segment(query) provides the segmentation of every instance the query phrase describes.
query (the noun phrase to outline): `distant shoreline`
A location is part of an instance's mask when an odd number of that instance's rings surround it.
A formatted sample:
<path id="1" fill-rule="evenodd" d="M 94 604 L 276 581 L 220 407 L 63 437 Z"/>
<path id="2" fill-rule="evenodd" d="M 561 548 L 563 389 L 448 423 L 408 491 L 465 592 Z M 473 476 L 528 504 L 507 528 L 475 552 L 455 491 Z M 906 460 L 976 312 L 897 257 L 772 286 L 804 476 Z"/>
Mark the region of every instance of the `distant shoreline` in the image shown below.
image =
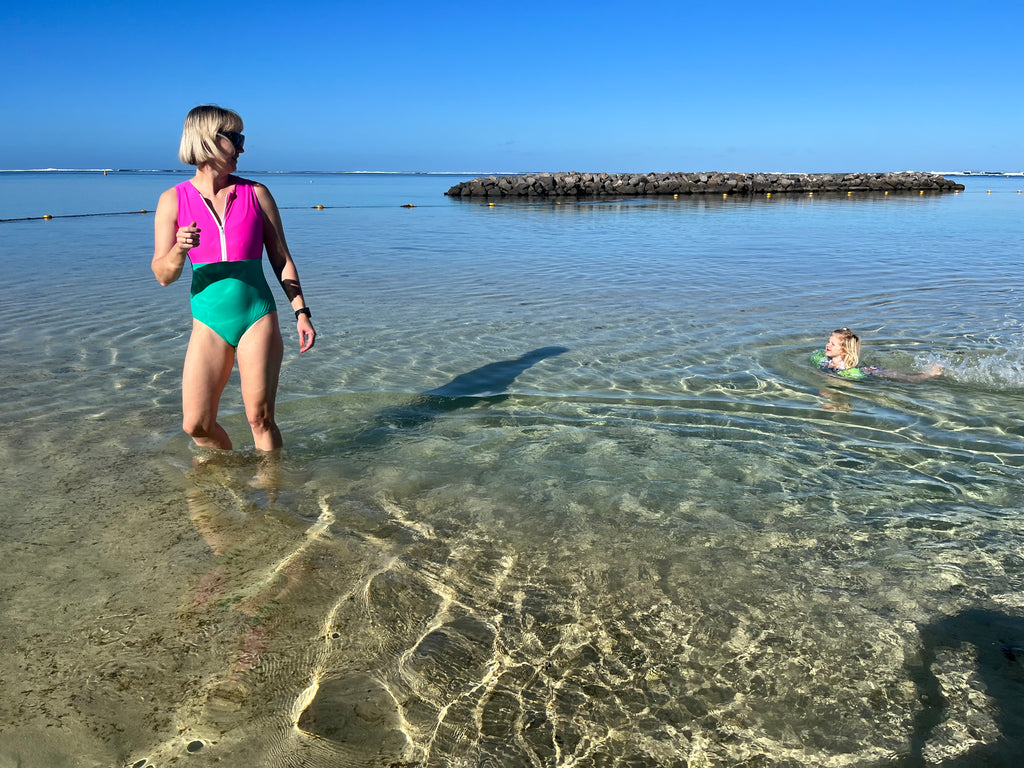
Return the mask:
<path id="1" fill-rule="evenodd" d="M 950 176 L 965 176 L 988 177 L 1024 177 L 1024 171 L 1015 172 L 989 171 L 950 171 L 941 173 L 941 175 Z"/>

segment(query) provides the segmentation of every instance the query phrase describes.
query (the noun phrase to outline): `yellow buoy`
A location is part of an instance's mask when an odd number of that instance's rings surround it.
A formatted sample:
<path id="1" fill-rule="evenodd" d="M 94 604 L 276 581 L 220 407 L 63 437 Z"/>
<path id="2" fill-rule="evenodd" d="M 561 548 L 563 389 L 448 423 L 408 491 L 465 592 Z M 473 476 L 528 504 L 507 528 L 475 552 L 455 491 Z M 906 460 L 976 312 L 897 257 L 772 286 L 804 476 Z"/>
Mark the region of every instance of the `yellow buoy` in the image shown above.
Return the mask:
<path id="1" fill-rule="evenodd" d="M 848 196 L 852 196 L 852 191 L 848 191 L 847 194 Z"/>
<path id="2" fill-rule="evenodd" d="M 723 196 L 723 199 L 727 198 L 727 193 L 723 193 L 722 198 Z"/>
<path id="3" fill-rule="evenodd" d="M 407 208 L 411 208 L 415 207 L 414 204 L 410 204 L 404 204 L 400 207 Z"/>
<path id="4" fill-rule="evenodd" d="M 489 208 L 490 207 L 494 207 L 495 205 L 494 201 L 493 202 L 488 203 Z"/>
<path id="5" fill-rule="evenodd" d="M 887 196 L 889 193 L 890 192 L 886 191 L 883 193 Z"/>
<path id="6" fill-rule="evenodd" d="M 42 218 L 45 220 L 50 220 L 53 218 L 52 215 L 48 214 L 44 214 Z"/>
<path id="7" fill-rule="evenodd" d="M 924 194 L 924 190 L 920 190 L 919 194 L 922 195 Z"/>
<path id="8" fill-rule="evenodd" d="M 678 199 L 678 194 L 674 194 L 673 197 L 674 199 Z"/>
<path id="9" fill-rule="evenodd" d="M 992 190 L 987 190 L 987 193 L 990 194 L 992 193 Z"/>
<path id="10" fill-rule="evenodd" d="M 141 209 L 140 212 L 140 213 L 145 214 L 149 212 L 145 209 Z"/>
<path id="11" fill-rule="evenodd" d="M 319 205 L 315 206 L 317 210 L 323 210 L 324 208 L 325 207 L 321 204 L 317 204 Z"/>
<path id="12" fill-rule="evenodd" d="M 813 194 L 815 193 L 811 192 L 810 191 L 809 196 L 813 196 Z"/>
<path id="13" fill-rule="evenodd" d="M 767 194 L 766 192 L 766 197 L 770 198 L 772 193 L 768 192 Z"/>

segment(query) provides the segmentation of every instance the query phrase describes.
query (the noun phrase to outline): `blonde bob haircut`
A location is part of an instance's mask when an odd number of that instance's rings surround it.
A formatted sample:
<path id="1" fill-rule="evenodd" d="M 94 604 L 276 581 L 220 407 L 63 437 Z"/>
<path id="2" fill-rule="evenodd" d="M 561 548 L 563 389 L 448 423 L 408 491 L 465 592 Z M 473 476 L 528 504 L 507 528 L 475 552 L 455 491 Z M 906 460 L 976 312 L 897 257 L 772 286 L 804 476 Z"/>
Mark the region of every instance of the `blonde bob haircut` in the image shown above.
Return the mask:
<path id="1" fill-rule="evenodd" d="M 216 135 L 221 132 L 242 132 L 244 127 L 242 119 L 236 112 L 214 105 L 202 105 L 193 108 L 186 117 L 179 149 L 179 159 L 184 163 L 198 167 L 215 159 L 226 160 L 227 156 L 220 147 Z"/>
<path id="2" fill-rule="evenodd" d="M 833 335 L 838 337 L 842 345 L 842 352 L 841 357 L 846 368 L 854 368 L 858 366 L 860 351 L 860 339 L 853 331 L 846 327 L 833 330 Z"/>

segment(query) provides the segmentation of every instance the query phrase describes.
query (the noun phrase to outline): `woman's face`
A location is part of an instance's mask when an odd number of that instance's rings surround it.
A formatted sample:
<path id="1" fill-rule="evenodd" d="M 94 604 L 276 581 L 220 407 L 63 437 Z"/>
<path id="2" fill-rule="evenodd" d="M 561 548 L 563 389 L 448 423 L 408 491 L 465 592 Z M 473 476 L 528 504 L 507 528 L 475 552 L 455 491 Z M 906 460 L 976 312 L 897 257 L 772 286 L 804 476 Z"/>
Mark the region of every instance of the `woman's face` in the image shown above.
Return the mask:
<path id="1" fill-rule="evenodd" d="M 237 168 L 237 161 L 240 154 L 244 152 L 244 148 L 240 148 L 233 143 L 228 137 L 222 134 L 218 134 L 217 137 L 218 146 L 224 154 L 227 159 L 226 165 L 229 172 L 234 172 Z"/>
<path id="2" fill-rule="evenodd" d="M 842 339 L 836 334 L 831 334 L 825 348 L 826 357 L 837 357 L 842 355 L 844 350 L 844 345 Z"/>

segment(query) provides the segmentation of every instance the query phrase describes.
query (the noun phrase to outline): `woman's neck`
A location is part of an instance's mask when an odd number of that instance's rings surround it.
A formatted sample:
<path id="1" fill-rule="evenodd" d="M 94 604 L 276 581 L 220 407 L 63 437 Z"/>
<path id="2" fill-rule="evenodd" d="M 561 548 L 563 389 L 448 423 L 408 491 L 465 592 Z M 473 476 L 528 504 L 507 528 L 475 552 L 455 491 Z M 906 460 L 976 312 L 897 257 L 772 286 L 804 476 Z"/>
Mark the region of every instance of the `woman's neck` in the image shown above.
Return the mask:
<path id="1" fill-rule="evenodd" d="M 231 173 L 223 170 L 215 170 L 206 165 L 197 167 L 193 183 L 200 192 L 206 196 L 212 198 L 216 196 L 222 190 L 233 185 L 235 181 Z"/>

